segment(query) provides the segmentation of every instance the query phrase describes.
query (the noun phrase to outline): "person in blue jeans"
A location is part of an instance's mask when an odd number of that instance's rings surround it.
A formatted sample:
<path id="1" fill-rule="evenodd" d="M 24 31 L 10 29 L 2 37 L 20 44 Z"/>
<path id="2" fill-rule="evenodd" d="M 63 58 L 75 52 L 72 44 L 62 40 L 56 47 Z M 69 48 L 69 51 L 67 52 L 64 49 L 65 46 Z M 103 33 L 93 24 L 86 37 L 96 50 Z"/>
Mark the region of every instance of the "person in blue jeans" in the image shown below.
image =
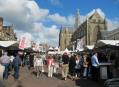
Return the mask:
<path id="1" fill-rule="evenodd" d="M 13 62 L 14 74 L 15 75 L 13 75 L 15 80 L 19 79 L 19 71 L 21 63 L 21 59 L 19 54 L 16 54 L 18 55 L 14 58 Z"/>
<path id="2" fill-rule="evenodd" d="M 85 54 L 83 56 L 83 77 L 86 78 L 88 77 L 88 64 L 89 66 L 88 56 L 89 55 Z"/>
<path id="3" fill-rule="evenodd" d="M 7 54 L 7 52 L 4 52 L 3 56 L 0 58 L 0 62 L 5 68 L 4 72 L 3 73 L 3 78 L 4 80 L 8 78 L 8 71 L 10 60 L 10 58 Z"/>

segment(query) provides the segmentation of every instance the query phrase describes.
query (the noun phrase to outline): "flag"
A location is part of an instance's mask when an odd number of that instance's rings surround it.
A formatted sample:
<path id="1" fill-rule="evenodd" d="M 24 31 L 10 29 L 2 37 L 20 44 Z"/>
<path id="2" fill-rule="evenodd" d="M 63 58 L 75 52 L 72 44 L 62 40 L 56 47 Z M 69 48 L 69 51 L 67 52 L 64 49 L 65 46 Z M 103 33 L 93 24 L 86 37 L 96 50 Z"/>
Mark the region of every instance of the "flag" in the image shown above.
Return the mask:
<path id="1" fill-rule="evenodd" d="M 19 49 L 22 49 L 31 47 L 31 34 L 27 33 L 24 33 L 21 37 L 19 43 Z"/>
<path id="2" fill-rule="evenodd" d="M 24 37 L 23 36 L 20 40 L 19 45 L 19 49 L 22 49 L 22 51 L 25 47 L 25 42 L 26 38 Z"/>

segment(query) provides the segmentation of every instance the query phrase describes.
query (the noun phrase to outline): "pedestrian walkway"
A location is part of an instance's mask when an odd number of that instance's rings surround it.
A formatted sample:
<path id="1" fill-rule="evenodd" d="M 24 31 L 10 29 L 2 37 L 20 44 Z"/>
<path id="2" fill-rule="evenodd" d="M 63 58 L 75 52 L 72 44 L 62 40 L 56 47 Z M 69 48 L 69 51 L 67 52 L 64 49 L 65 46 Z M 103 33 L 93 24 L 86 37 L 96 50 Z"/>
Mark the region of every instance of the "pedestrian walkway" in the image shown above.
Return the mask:
<path id="1" fill-rule="evenodd" d="M 53 78 L 49 78 L 47 77 L 47 73 L 45 73 L 41 76 L 39 78 L 35 78 L 37 77 L 30 71 L 25 67 L 21 69 L 20 73 L 20 77 L 18 81 L 14 81 L 14 77 L 13 79 L 12 75 L 10 75 L 8 80 L 3 83 L 5 83 L 5 87 L 103 87 L 102 85 L 97 82 L 91 81 L 92 80 L 81 79 L 74 81 L 73 81 L 69 79 L 65 80 L 67 81 L 61 80 L 61 76 L 54 76 Z"/>

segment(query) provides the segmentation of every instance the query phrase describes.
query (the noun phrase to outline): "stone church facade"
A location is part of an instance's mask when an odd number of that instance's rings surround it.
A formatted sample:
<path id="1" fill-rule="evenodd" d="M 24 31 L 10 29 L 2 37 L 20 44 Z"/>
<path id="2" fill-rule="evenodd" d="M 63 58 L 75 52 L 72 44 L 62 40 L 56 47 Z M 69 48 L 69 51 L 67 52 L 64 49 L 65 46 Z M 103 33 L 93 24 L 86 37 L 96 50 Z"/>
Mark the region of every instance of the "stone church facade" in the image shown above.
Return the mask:
<path id="1" fill-rule="evenodd" d="M 71 36 L 72 38 L 73 31 L 72 27 L 61 27 L 61 29 L 59 35 L 59 42 L 60 50 L 63 51 L 68 47 L 71 41 Z"/>
<path id="2" fill-rule="evenodd" d="M 75 17 L 75 21 L 74 28 L 72 28 L 72 30 L 67 28 L 63 28 L 60 30 L 59 39 L 59 45 L 61 50 L 65 50 L 63 49 L 67 48 L 71 50 L 75 50 L 76 49 L 79 42 L 80 42 L 79 46 L 80 44 L 83 48 L 86 45 L 94 45 L 97 41 L 98 40 L 103 39 L 102 32 L 106 31 L 107 29 L 107 24 L 105 16 L 103 16 L 103 11 L 102 13 L 98 10 L 100 9 L 94 9 L 94 10 L 87 14 L 87 15 L 84 22 L 82 23 L 80 23 L 80 13 L 78 9 Z"/>
<path id="3" fill-rule="evenodd" d="M 79 41 L 80 41 L 80 42 L 84 48 L 85 45 L 94 45 L 97 41 L 98 40 L 102 39 L 102 32 L 106 31 L 107 29 L 107 23 L 105 17 L 102 16 L 101 13 L 97 12 L 99 11 L 95 9 L 92 14 L 89 15 L 91 16 L 87 16 L 85 21 L 81 24 L 80 25 L 73 34 L 71 40 L 72 46 L 71 46 L 72 48 L 74 44 L 75 48 L 75 50 Z"/>

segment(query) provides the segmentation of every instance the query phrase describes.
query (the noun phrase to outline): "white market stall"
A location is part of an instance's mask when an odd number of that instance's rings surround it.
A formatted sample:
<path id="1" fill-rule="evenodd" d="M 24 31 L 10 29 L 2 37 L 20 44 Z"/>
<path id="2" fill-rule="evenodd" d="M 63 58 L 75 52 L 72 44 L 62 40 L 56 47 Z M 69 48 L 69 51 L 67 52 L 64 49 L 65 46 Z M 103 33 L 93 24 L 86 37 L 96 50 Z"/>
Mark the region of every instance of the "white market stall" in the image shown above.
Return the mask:
<path id="1" fill-rule="evenodd" d="M 100 63 L 100 77 L 103 79 L 108 79 L 108 74 L 107 76 L 108 70 L 107 72 L 107 67 L 114 67 L 110 69 L 110 73 L 111 72 L 113 77 L 115 77 L 119 76 L 119 71 L 118 67 L 119 65 L 119 57 L 118 59 L 119 55 L 118 53 L 119 51 L 119 40 L 99 40 L 95 45 L 95 46 L 97 49 L 101 49 L 106 51 L 106 54 L 108 58 L 108 63 Z M 113 54 L 113 60 L 111 56 L 111 55 Z"/>
<path id="2" fill-rule="evenodd" d="M 0 53 L 2 54 L 4 50 L 18 50 L 18 42 L 16 41 L 0 41 Z"/>
<path id="3" fill-rule="evenodd" d="M 17 41 L 0 41 L 0 47 L 2 52 L 3 52 L 3 49 L 7 48 L 17 43 Z M 3 72 L 5 68 L 5 67 L 0 64 L 0 81 L 4 80 L 3 79 Z M 3 53 L 1 53 L 1 54 L 2 54 Z"/>
<path id="4" fill-rule="evenodd" d="M 96 44 L 95 46 L 98 47 L 107 46 L 105 45 L 112 46 L 119 46 L 119 40 L 99 40 Z"/>
<path id="5" fill-rule="evenodd" d="M 13 45 L 17 43 L 17 41 L 0 41 L 0 47 L 8 47 Z"/>
<path id="6" fill-rule="evenodd" d="M 94 49 L 94 45 L 86 45 L 85 48 L 89 50 L 93 50 Z"/>

